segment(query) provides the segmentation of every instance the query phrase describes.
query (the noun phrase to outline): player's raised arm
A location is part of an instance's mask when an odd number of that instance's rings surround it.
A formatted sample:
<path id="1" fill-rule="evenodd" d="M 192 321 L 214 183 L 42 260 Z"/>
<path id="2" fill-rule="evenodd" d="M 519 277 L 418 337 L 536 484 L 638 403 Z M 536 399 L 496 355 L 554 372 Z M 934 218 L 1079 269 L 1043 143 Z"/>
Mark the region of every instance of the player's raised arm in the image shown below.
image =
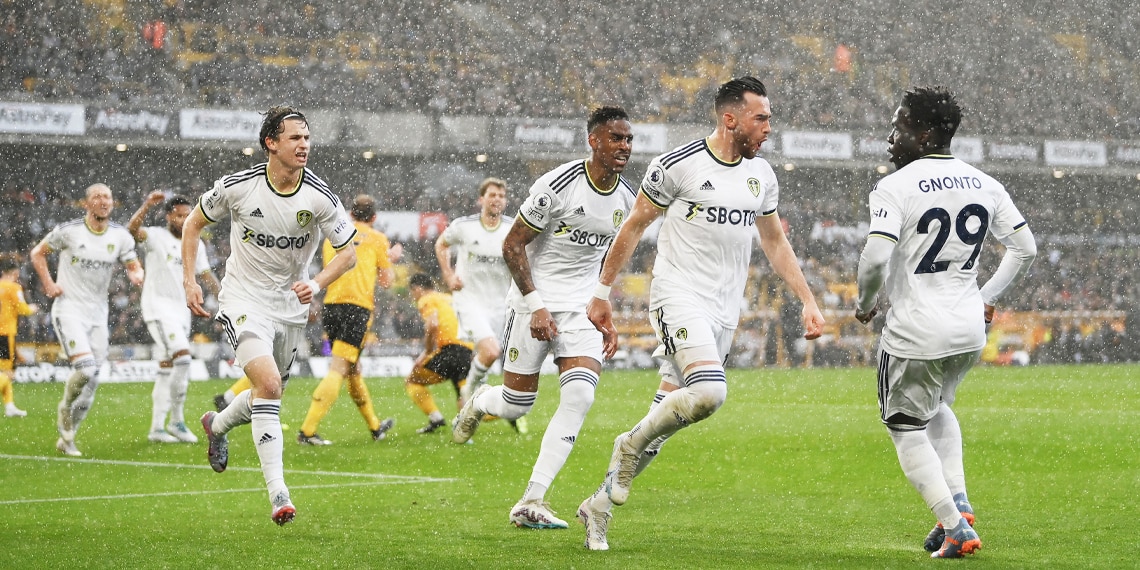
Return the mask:
<path id="1" fill-rule="evenodd" d="M 154 206 L 162 204 L 166 198 L 164 192 L 156 190 L 150 193 L 133 215 L 128 222 L 127 229 L 136 242 L 142 242 L 146 240 L 147 235 L 143 227 L 147 212 Z"/>

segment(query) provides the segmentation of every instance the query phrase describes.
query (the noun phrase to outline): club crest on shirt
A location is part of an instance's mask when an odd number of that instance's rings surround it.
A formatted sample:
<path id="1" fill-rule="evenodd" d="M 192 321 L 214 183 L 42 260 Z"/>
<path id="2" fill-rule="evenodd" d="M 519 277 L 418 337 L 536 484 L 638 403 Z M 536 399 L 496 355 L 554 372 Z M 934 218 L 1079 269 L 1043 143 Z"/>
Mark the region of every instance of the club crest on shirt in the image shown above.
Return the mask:
<path id="1" fill-rule="evenodd" d="M 615 210 L 612 216 L 614 228 L 620 227 L 623 221 L 625 216 L 625 212 L 621 210 Z"/>
<path id="2" fill-rule="evenodd" d="M 517 348 L 511 347 L 508 352 L 508 357 L 511 362 L 515 362 L 519 356 L 519 352 Z"/>
<path id="3" fill-rule="evenodd" d="M 313 215 L 311 211 L 305 210 L 297 212 L 296 217 L 297 221 L 301 227 L 305 227 L 312 221 Z"/>
<path id="4" fill-rule="evenodd" d="M 761 191 L 761 185 L 760 181 L 756 178 L 752 177 L 746 181 L 747 186 L 750 191 L 754 196 L 758 197 Z"/>
<path id="5" fill-rule="evenodd" d="M 688 333 L 686 328 L 681 328 L 677 330 L 675 335 L 677 339 L 682 340 L 682 341 L 687 340 Z"/>
<path id="6" fill-rule="evenodd" d="M 114 253 L 115 247 L 115 245 L 113 244 L 107 244 L 107 249 L 108 253 Z"/>

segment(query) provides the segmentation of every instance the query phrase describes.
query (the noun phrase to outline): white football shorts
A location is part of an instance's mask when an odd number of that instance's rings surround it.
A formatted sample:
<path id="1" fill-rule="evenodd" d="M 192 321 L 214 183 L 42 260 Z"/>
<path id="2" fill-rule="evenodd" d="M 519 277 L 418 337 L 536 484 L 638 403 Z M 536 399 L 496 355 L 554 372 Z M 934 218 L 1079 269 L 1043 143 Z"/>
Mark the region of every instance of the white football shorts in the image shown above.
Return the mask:
<path id="1" fill-rule="evenodd" d="M 530 330 L 531 313 L 526 313 L 510 311 L 507 321 L 504 370 L 523 375 L 538 374 L 548 353 L 552 353 L 554 358 L 575 357 L 583 356 L 595 359 L 600 365 L 603 361 L 603 346 L 602 335 L 589 320 L 584 311 L 564 312 L 551 313 L 558 329 L 558 335 L 551 341 L 540 341 L 532 337 Z"/>

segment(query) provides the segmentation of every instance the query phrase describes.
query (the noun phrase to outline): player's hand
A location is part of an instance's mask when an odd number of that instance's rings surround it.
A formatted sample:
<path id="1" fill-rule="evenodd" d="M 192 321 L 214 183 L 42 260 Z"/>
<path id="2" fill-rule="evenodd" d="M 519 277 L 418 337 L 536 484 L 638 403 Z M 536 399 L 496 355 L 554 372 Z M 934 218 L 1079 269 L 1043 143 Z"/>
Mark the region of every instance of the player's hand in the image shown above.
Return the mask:
<path id="1" fill-rule="evenodd" d="M 392 244 L 388 251 L 388 258 L 390 262 L 394 264 L 399 263 L 403 256 L 404 251 L 402 244 L 396 243 Z"/>
<path id="2" fill-rule="evenodd" d="M 462 280 L 457 274 L 452 273 L 449 277 L 445 279 L 446 284 L 451 291 L 458 291 L 464 288 L 464 284 Z"/>
<path id="3" fill-rule="evenodd" d="M 44 284 L 43 288 L 45 295 L 49 298 L 54 299 L 61 296 L 63 292 L 62 288 L 55 283 L 48 284 Z"/>
<path id="4" fill-rule="evenodd" d="M 987 336 L 992 327 L 993 321 L 995 315 L 996 307 L 992 305 L 986 304 L 984 306 L 984 315 L 985 329 Z"/>
<path id="5" fill-rule="evenodd" d="M 606 359 L 612 358 L 618 348 L 616 327 L 612 319 L 612 304 L 609 300 L 605 300 L 592 296 L 587 305 L 587 316 L 596 329 L 602 333 L 604 355 Z"/>
<path id="6" fill-rule="evenodd" d="M 822 336 L 825 323 L 825 320 L 817 305 L 813 302 L 805 304 L 802 310 L 802 317 L 805 330 L 804 337 L 807 340 L 814 340 Z"/>
<path id="7" fill-rule="evenodd" d="M 184 282 L 184 287 L 186 295 L 187 306 L 194 315 L 202 317 L 211 317 L 210 313 L 203 308 L 203 296 L 201 286 L 195 281 L 190 282 Z"/>
<path id="8" fill-rule="evenodd" d="M 166 198 L 166 193 L 160 190 L 156 190 L 147 195 L 146 204 L 149 206 L 156 206 L 164 203 Z"/>
<path id="9" fill-rule="evenodd" d="M 141 286 L 143 283 L 145 278 L 145 274 L 144 270 L 141 265 L 127 271 L 128 278 L 131 283 L 136 286 Z"/>
<path id="10" fill-rule="evenodd" d="M 291 289 L 297 296 L 299 300 L 302 304 L 310 304 L 313 300 L 315 292 L 307 281 L 299 281 L 294 283 Z"/>
<path id="11" fill-rule="evenodd" d="M 557 326 L 549 310 L 544 307 L 532 314 L 530 326 L 532 337 L 541 341 L 552 341 L 558 334 Z"/>
<path id="12" fill-rule="evenodd" d="M 876 304 L 869 312 L 865 313 L 861 313 L 857 307 L 855 313 L 855 317 L 860 323 L 864 324 L 868 324 L 877 314 L 878 310 L 878 306 Z"/>

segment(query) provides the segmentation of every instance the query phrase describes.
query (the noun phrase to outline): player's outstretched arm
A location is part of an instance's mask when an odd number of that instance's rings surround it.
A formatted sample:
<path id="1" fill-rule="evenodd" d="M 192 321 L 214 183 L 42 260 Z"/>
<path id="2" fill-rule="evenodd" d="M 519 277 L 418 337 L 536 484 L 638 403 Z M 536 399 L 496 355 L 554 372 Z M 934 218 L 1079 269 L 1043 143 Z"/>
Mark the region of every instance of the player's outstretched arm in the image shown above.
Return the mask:
<path id="1" fill-rule="evenodd" d="M 813 340 L 822 336 L 825 321 L 821 312 L 801 270 L 795 253 L 785 235 L 777 212 L 767 216 L 758 216 L 756 220 L 757 228 L 761 238 L 761 248 L 769 262 L 777 274 L 791 289 L 803 305 L 802 319 L 805 330 L 804 339 Z"/>

